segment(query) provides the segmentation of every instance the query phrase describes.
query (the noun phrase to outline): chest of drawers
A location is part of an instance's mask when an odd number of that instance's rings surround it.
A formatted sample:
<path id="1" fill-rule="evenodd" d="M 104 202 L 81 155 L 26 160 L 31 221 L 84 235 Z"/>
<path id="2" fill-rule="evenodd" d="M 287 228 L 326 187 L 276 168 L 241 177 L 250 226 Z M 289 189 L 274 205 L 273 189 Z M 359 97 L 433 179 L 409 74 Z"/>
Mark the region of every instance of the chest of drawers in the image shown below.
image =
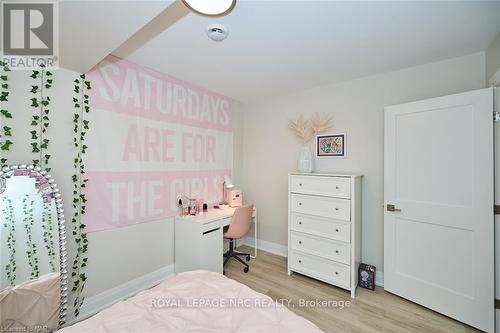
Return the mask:
<path id="1" fill-rule="evenodd" d="M 324 174 L 314 173 L 309 174 L 291 173 L 289 177 L 288 234 L 288 274 L 296 272 L 351 291 L 351 297 L 355 297 L 355 292 L 357 284 L 357 271 L 360 260 L 361 210 L 361 175 Z"/>

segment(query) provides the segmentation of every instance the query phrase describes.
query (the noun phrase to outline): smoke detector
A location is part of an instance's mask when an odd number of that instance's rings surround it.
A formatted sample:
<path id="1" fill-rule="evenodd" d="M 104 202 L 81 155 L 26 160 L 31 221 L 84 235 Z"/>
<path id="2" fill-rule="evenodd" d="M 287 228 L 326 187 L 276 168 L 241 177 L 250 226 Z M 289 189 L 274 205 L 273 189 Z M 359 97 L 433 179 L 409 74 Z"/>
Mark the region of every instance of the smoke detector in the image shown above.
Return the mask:
<path id="1" fill-rule="evenodd" d="M 214 41 L 218 42 L 222 41 L 228 37 L 229 31 L 224 25 L 218 24 L 211 24 L 207 26 L 206 31 L 208 37 Z"/>

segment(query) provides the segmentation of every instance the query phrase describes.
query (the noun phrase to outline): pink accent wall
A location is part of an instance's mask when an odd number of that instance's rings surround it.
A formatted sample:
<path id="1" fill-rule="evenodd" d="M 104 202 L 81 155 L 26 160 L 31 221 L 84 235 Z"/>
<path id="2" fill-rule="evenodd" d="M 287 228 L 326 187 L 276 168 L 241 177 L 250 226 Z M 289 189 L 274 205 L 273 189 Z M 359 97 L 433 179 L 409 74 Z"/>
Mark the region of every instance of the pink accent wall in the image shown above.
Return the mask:
<path id="1" fill-rule="evenodd" d="M 231 175 L 232 155 L 232 140 L 234 101 L 226 97 L 119 58 L 109 56 L 87 74 L 92 86 L 90 92 L 91 115 L 91 128 L 88 133 L 89 142 L 93 143 L 85 157 L 88 168 L 85 177 L 89 179 L 86 190 L 87 200 L 84 222 L 88 233 L 173 217 L 177 214 L 176 199 L 182 192 L 190 197 L 203 199 L 206 203 L 216 203 L 221 200 L 223 175 Z"/>

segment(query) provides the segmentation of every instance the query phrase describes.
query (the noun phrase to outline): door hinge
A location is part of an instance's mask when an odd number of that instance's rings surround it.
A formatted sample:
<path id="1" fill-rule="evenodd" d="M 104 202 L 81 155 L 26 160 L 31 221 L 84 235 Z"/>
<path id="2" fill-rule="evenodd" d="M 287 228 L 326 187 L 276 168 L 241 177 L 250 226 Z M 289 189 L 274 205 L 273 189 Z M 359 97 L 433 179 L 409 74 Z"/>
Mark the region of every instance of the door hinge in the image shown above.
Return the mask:
<path id="1" fill-rule="evenodd" d="M 495 205 L 494 208 L 494 215 L 500 215 L 500 205 Z"/>
<path id="2" fill-rule="evenodd" d="M 495 122 L 500 122 L 500 111 L 494 111 L 493 116 L 494 123 Z"/>

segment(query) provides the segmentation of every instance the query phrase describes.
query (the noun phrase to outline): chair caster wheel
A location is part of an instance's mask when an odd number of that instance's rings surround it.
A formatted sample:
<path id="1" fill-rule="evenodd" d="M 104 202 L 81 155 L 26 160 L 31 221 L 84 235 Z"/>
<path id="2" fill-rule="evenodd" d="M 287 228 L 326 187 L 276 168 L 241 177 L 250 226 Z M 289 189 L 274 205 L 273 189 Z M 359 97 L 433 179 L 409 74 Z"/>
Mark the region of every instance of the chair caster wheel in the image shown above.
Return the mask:
<path id="1" fill-rule="evenodd" d="M 250 268 L 246 267 L 242 270 L 246 273 L 248 273 L 249 269 Z"/>
<path id="2" fill-rule="evenodd" d="M 223 275 L 226 275 L 226 273 L 227 272 L 223 271 Z"/>
<path id="3" fill-rule="evenodd" d="M 246 261 L 250 261 L 251 257 L 250 259 L 250 256 L 247 256 L 246 259 Z"/>

